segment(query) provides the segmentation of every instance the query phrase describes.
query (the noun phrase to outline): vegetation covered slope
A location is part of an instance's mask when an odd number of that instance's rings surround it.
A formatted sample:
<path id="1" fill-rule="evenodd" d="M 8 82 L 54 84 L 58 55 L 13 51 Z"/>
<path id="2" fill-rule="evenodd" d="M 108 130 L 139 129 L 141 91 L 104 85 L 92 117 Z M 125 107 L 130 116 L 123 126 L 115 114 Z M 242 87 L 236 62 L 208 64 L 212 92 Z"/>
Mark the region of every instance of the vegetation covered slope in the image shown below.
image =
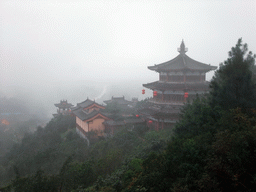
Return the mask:
<path id="1" fill-rule="evenodd" d="M 201 99 L 197 99 L 191 104 L 186 105 L 183 111 L 181 121 L 176 125 L 175 136 L 163 153 L 159 154 L 152 154 L 142 162 L 142 171 L 132 181 L 125 191 L 202 191 L 255 191 L 256 187 L 256 167 L 255 163 L 256 157 L 256 129 L 255 125 L 256 117 L 255 109 L 256 99 L 255 100 L 256 92 L 255 83 L 253 80 L 253 74 L 251 70 L 254 65 L 254 57 L 250 51 L 247 55 L 247 45 L 242 43 L 241 38 L 229 53 L 229 58 L 220 67 L 216 72 L 211 84 L 212 89 L 209 96 Z"/>
<path id="2" fill-rule="evenodd" d="M 114 137 L 105 140 L 101 140 L 88 147 L 87 142 L 80 138 L 75 132 L 75 122 L 73 117 L 65 116 L 61 116 L 51 120 L 43 130 L 40 126 L 34 134 L 28 134 L 23 138 L 21 143 L 17 143 L 4 158 L 1 164 L 3 172 L 0 173 L 1 179 L 1 185 L 6 187 L 1 190 L 8 190 L 12 188 L 16 191 L 38 191 L 39 187 L 41 191 L 70 191 L 79 188 L 86 188 L 98 182 L 103 183 L 110 179 L 103 179 L 108 177 L 114 172 L 119 169 L 124 171 L 128 170 L 130 160 L 138 157 L 143 158 L 148 156 L 149 152 L 153 151 L 157 152 L 162 150 L 170 138 L 171 133 L 168 129 L 164 133 L 152 131 L 148 131 L 146 125 L 142 125 L 135 127 L 133 131 L 124 128 L 119 130 Z M 114 181 L 118 183 L 122 183 L 119 179 Z"/>
<path id="3" fill-rule="evenodd" d="M 177 124 L 173 134 L 167 130 L 157 132 L 153 131 L 148 131 L 143 127 L 137 127 L 133 131 L 121 130 L 112 138 L 98 142 L 88 148 L 75 134 L 68 130 L 67 122 L 63 123 L 61 119 L 50 122 L 44 130 L 39 129 L 36 134 L 23 139 L 22 144 L 15 146 L 8 156 L 7 165 L 14 170 L 15 176 L 11 184 L 2 190 L 27 191 L 119 191 L 127 192 L 132 191 L 174 191 L 178 192 L 187 191 L 256 191 L 256 129 L 255 125 L 256 119 L 255 97 L 256 89 L 252 69 L 254 65 L 254 56 L 247 50 L 247 46 L 240 38 L 237 44 L 229 53 L 229 57 L 216 72 L 210 85 L 212 89 L 209 95 L 204 98 L 198 98 L 192 103 L 184 107 L 181 120 Z M 41 135 L 47 134 L 48 130 L 53 130 L 51 134 L 40 139 L 37 134 L 41 131 Z M 51 159 L 52 157 L 57 162 L 49 171 L 49 162 L 55 163 Z M 35 164 L 33 170 L 23 165 Z M 21 159 L 20 165 L 14 158 Z M 27 148 L 35 147 L 32 150 L 24 150 Z M 37 156 L 38 163 L 34 164 Z M 50 154 L 44 156 L 45 152 Z"/>

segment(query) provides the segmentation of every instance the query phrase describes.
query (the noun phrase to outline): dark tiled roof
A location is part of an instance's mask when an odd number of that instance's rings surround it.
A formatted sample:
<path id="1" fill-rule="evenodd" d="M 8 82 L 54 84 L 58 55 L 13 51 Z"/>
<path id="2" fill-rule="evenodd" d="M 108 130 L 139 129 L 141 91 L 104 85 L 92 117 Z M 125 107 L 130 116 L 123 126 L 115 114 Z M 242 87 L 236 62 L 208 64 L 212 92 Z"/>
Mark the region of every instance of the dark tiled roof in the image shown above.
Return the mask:
<path id="1" fill-rule="evenodd" d="M 208 91 L 209 89 L 209 82 L 195 83 L 171 83 L 155 81 L 155 82 L 150 83 L 146 84 L 143 84 L 144 87 L 154 90 L 156 89 L 159 90 L 195 90 Z"/>
<path id="2" fill-rule="evenodd" d="M 84 101 L 85 102 L 78 103 L 76 107 L 72 108 L 72 110 L 73 114 L 83 121 L 90 119 L 94 117 L 99 114 L 101 114 L 103 116 L 108 118 L 107 115 L 99 110 L 93 110 L 92 112 L 88 113 L 84 112 L 83 109 L 88 107 L 94 104 L 99 105 L 97 106 L 102 106 L 98 104 L 94 101 L 88 99 Z"/>
<path id="3" fill-rule="evenodd" d="M 123 121 L 116 121 L 112 120 L 108 120 L 103 122 L 104 125 L 115 126 L 120 126 L 125 125 L 125 122 Z"/>
<path id="4" fill-rule="evenodd" d="M 104 122 L 103 124 L 110 126 L 120 126 L 128 124 L 134 124 L 141 123 L 145 122 L 145 120 L 138 118 L 134 119 L 127 119 L 123 121 L 119 121 L 109 120 Z"/>
<path id="5" fill-rule="evenodd" d="M 61 108 L 71 108 L 73 105 L 69 103 L 65 105 L 61 104 L 54 104 L 56 107 Z"/>
<path id="6" fill-rule="evenodd" d="M 108 118 L 105 114 L 100 111 L 97 111 L 95 110 L 88 114 L 84 113 L 82 109 L 77 110 L 73 111 L 73 114 L 83 121 L 90 119 L 94 117 L 99 114 Z"/>
<path id="7" fill-rule="evenodd" d="M 168 118 L 162 119 L 157 119 L 153 117 L 149 117 L 147 118 L 156 122 L 160 122 L 169 123 L 176 123 L 178 119 L 166 119 Z"/>
<path id="8" fill-rule="evenodd" d="M 74 106 L 76 107 L 72 107 L 71 110 L 74 111 L 80 108 L 80 106 Z"/>
<path id="9" fill-rule="evenodd" d="M 122 104 L 126 104 L 127 105 L 131 103 L 131 101 L 128 101 L 123 98 L 125 97 L 113 97 L 111 98 L 113 99 L 109 100 L 102 101 L 107 104 L 112 103 L 116 103 L 122 105 Z"/>
<path id="10" fill-rule="evenodd" d="M 174 113 L 178 113 L 182 110 L 180 109 L 184 106 L 174 106 L 176 107 L 170 106 L 165 106 L 167 107 L 162 108 L 160 112 L 161 113 L 167 113 L 165 114 L 172 113 L 173 114 Z"/>
<path id="11" fill-rule="evenodd" d="M 180 113 L 181 107 L 177 106 L 173 107 L 174 106 L 165 106 L 167 107 L 157 108 L 159 109 L 151 107 L 140 109 L 138 112 L 143 115 L 150 116 L 165 116 L 171 114 L 176 114 Z"/>
<path id="12" fill-rule="evenodd" d="M 89 99 L 86 100 L 82 102 L 77 104 L 77 106 L 79 106 L 83 108 L 85 108 L 95 103 L 96 102 Z"/>
<path id="13" fill-rule="evenodd" d="M 139 110 L 138 111 L 138 112 L 144 115 L 153 115 L 157 113 L 157 111 L 151 108 L 143 108 Z"/>
<path id="14" fill-rule="evenodd" d="M 67 102 L 67 100 L 61 100 L 60 103 L 56 104 L 54 104 L 56 107 L 61 108 L 71 108 L 73 105 L 72 104 Z"/>
<path id="15" fill-rule="evenodd" d="M 163 71 L 173 71 L 190 70 L 201 71 L 205 72 L 216 69 L 218 68 L 215 66 L 208 65 L 197 61 L 189 57 L 185 54 L 187 50 L 186 49 L 183 40 L 182 42 L 179 50 L 180 54 L 178 56 L 171 60 L 154 66 L 151 66 L 147 67 L 151 70 L 158 71 L 158 72 Z"/>
<path id="16" fill-rule="evenodd" d="M 127 124 L 131 124 L 136 123 L 134 124 L 138 123 L 142 123 L 146 121 L 140 118 L 135 118 L 137 119 L 127 119 L 123 121 Z"/>
<path id="17" fill-rule="evenodd" d="M 77 106 L 73 107 L 72 110 L 73 111 L 77 110 L 81 108 L 86 108 L 94 104 L 98 105 L 99 106 L 103 107 L 103 106 L 97 103 L 96 102 L 89 99 L 86 100 L 80 103 L 77 103 Z"/>
<path id="18" fill-rule="evenodd" d="M 215 66 L 208 65 L 194 60 L 189 57 L 185 54 L 179 54 L 178 56 L 171 60 L 154 66 L 151 66 L 147 67 L 151 70 L 158 71 L 172 71 L 189 70 L 203 71 L 205 72 L 216 69 L 218 68 Z"/>

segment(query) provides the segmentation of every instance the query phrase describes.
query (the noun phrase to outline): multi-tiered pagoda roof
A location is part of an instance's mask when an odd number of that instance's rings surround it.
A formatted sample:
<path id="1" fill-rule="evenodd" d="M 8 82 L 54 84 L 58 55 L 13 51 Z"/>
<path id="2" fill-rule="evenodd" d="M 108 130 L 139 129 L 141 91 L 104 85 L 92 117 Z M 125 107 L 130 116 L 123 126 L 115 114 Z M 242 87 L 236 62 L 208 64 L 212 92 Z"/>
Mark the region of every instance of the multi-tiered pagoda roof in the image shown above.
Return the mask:
<path id="1" fill-rule="evenodd" d="M 72 104 L 67 102 L 67 100 L 61 100 L 60 103 L 54 104 L 58 109 L 57 108 L 57 113 L 52 115 L 55 117 L 56 117 L 62 114 L 63 115 L 69 115 L 73 114 L 71 112 L 71 107 L 73 106 Z"/>
<path id="2" fill-rule="evenodd" d="M 177 51 L 181 53 L 173 59 L 169 61 L 157 65 L 151 66 L 149 66 L 148 69 L 153 70 L 159 72 L 166 71 L 164 72 L 171 71 L 195 71 L 208 72 L 208 71 L 216 69 L 218 67 L 212 66 L 209 64 L 202 63 L 195 60 L 191 58 L 186 55 L 187 50 L 185 47 L 184 41 L 182 40 L 179 50 Z"/>
<path id="3" fill-rule="evenodd" d="M 148 107 L 140 110 L 140 113 L 147 118 L 150 123 L 157 129 L 161 127 L 163 128 L 166 124 L 170 124 L 174 123 L 178 120 L 181 107 L 188 101 L 193 101 L 198 95 L 202 95 L 209 91 L 209 82 L 206 81 L 206 73 L 217 68 L 216 66 L 212 66 L 195 60 L 186 55 L 187 49 L 185 46 L 183 39 L 179 49 L 178 49 L 179 55 L 172 59 L 166 62 L 156 65 L 147 67 L 149 69 L 155 71 L 159 73 L 159 80 L 151 83 L 143 84 L 143 86 L 153 91 L 153 98 L 149 99 L 149 103 Z"/>
<path id="4" fill-rule="evenodd" d="M 191 58 L 186 55 L 187 49 L 185 46 L 183 39 L 178 51 L 180 54 L 173 59 L 163 63 L 156 65 L 147 67 L 149 69 L 160 73 L 160 77 L 159 81 L 156 81 L 151 83 L 143 84 L 143 86 L 152 90 L 165 91 L 181 91 L 186 92 L 190 90 L 197 91 L 199 93 L 203 93 L 209 90 L 209 82 L 205 81 L 205 74 L 209 71 L 216 69 L 217 67 L 197 61 Z"/>
<path id="5" fill-rule="evenodd" d="M 72 104 L 67 102 L 67 100 L 61 100 L 60 103 L 54 104 L 54 105 L 60 109 L 67 109 L 72 107 L 73 105 Z"/>
<path id="6" fill-rule="evenodd" d="M 166 91 L 170 90 L 175 91 L 191 90 L 204 91 L 208 91 L 209 89 L 209 82 L 199 83 L 184 83 L 180 84 L 176 83 L 168 83 L 156 81 L 151 83 L 145 84 L 142 85 L 145 87 L 154 90 Z"/>

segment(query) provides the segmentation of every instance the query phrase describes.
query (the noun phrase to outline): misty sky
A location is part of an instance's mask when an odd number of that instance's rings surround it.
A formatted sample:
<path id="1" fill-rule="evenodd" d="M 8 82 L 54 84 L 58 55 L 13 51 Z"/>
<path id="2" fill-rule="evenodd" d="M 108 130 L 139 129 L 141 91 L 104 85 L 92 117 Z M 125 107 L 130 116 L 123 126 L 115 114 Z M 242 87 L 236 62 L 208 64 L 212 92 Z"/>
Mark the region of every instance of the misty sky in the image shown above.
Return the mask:
<path id="1" fill-rule="evenodd" d="M 102 82 L 138 80 L 138 84 L 146 83 L 158 80 L 158 74 L 147 69 L 149 66 L 167 61 L 177 56 L 177 50 L 183 38 L 188 51 L 187 55 L 198 61 L 216 66 L 228 57 L 227 53 L 240 37 L 247 43 L 251 52 L 256 53 L 256 1 L 246 0 L 122 0 L 26 0 L 19 1 L 10 0 L 0 0 L 0 87 L 3 91 L 11 86 L 36 86 L 47 85 L 53 82 L 74 82 L 82 80 L 98 81 Z M 213 72 L 207 77 L 209 81 Z"/>

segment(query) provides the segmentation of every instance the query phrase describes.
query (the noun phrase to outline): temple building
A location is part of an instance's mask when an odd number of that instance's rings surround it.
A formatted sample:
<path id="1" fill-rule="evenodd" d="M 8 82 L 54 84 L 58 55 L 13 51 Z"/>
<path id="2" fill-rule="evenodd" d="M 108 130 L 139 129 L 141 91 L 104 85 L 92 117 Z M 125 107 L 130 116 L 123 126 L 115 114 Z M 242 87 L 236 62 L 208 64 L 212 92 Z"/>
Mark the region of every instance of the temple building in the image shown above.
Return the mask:
<path id="1" fill-rule="evenodd" d="M 111 96 L 113 97 L 109 100 L 102 101 L 104 102 L 104 103 L 108 105 L 109 104 L 116 104 L 120 107 L 122 108 L 126 108 L 130 106 L 129 105 L 133 104 L 132 103 L 131 101 L 126 100 L 124 96 L 122 97 L 115 97 Z"/>
<path id="2" fill-rule="evenodd" d="M 67 102 L 67 100 L 61 100 L 60 103 L 54 104 L 58 109 L 57 110 L 57 114 L 53 114 L 54 117 L 56 117 L 60 115 L 70 115 L 72 114 L 71 109 L 73 105 L 72 104 Z"/>
<path id="3" fill-rule="evenodd" d="M 212 66 L 209 64 L 205 64 L 194 60 L 186 55 L 186 53 L 188 50 L 185 46 L 183 39 L 180 46 L 178 49 L 179 55 L 173 59 L 169 61 L 156 65 L 147 67 L 149 69 L 155 71 L 159 74 L 159 80 L 148 84 L 143 84 L 143 86 L 153 91 L 153 97 L 148 101 L 149 103 L 148 108 L 144 108 L 140 110 L 140 113 L 145 116 L 148 120 L 148 124 L 158 129 L 165 128 L 163 127 L 175 124 L 179 117 L 179 113 L 181 108 L 186 102 L 191 101 L 198 95 L 201 95 L 209 92 L 209 82 L 206 81 L 206 73 L 217 68 L 216 66 Z"/>
<path id="4" fill-rule="evenodd" d="M 102 123 L 105 125 L 105 130 L 106 134 L 111 135 L 115 134 L 117 131 L 123 128 L 125 128 L 129 130 L 132 130 L 135 126 L 136 125 L 143 125 L 145 122 L 145 120 L 141 118 L 129 118 L 131 119 L 127 119 L 120 121 L 108 120 Z"/>
<path id="5" fill-rule="evenodd" d="M 102 123 L 107 120 L 110 120 L 110 118 L 106 116 L 107 115 L 102 112 L 102 109 L 105 109 L 105 107 L 89 99 L 77 104 L 77 106 L 72 109 L 72 111 L 76 118 L 76 131 L 84 138 L 88 138 L 88 133 L 93 131 L 96 135 L 97 136 L 103 136 L 105 131 L 105 125 Z"/>

